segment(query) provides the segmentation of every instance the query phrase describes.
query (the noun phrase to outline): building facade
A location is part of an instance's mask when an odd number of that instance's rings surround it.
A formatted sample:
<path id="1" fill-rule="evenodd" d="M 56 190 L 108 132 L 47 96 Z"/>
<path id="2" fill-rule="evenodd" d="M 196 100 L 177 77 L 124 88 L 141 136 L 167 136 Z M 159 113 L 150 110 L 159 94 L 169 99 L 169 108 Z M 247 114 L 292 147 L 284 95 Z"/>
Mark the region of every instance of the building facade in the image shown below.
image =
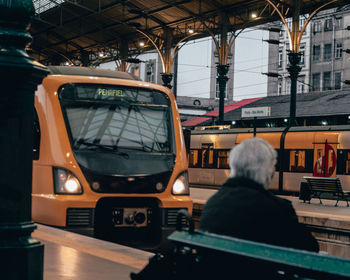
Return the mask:
<path id="1" fill-rule="evenodd" d="M 301 59 L 300 65 L 302 69 L 299 75 L 297 86 L 297 93 L 320 92 L 334 90 L 344 90 L 349 89 L 348 80 L 350 80 L 350 54 L 346 52 L 350 47 L 350 5 L 335 9 L 331 9 L 319 12 L 309 23 L 303 36 L 300 47 Z M 274 26 L 278 25 L 282 28 L 280 32 L 270 32 L 270 40 L 279 41 L 279 44 L 270 45 L 269 50 L 269 70 L 270 76 L 268 79 L 268 96 L 290 94 L 290 80 L 288 70 L 288 59 L 287 55 L 289 48 L 288 38 L 284 26 L 274 23 Z M 306 19 L 302 16 L 300 19 L 300 27 L 302 27 Z M 291 19 L 287 19 L 288 26 L 291 26 Z"/>

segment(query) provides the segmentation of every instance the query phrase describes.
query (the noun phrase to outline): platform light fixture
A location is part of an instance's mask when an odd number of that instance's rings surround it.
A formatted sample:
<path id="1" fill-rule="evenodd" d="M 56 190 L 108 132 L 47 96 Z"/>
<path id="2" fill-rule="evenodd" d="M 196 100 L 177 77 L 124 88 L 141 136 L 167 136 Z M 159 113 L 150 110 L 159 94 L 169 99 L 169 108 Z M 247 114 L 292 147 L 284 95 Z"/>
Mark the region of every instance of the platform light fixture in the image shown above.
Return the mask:
<path id="1" fill-rule="evenodd" d="M 252 12 L 251 14 L 251 18 L 254 19 L 256 19 L 258 16 L 256 12 Z"/>
<path id="2" fill-rule="evenodd" d="M 237 124 L 236 123 L 236 121 L 234 120 L 230 123 L 233 125 Z"/>
<path id="3" fill-rule="evenodd" d="M 328 124 L 327 121 L 324 120 L 320 123 L 324 126 Z"/>
<path id="4" fill-rule="evenodd" d="M 193 34 L 194 32 L 194 30 L 190 28 L 188 31 L 189 34 Z"/>
<path id="5" fill-rule="evenodd" d="M 144 47 L 145 43 L 141 41 L 140 43 L 139 41 L 139 46 L 142 47 Z"/>

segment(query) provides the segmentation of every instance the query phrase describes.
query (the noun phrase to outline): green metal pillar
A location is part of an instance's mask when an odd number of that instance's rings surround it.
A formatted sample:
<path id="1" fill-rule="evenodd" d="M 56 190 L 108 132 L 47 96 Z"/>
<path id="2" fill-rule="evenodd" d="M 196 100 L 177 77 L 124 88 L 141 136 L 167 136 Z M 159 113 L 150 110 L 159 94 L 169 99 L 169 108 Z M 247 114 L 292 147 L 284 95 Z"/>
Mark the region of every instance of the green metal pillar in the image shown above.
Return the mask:
<path id="1" fill-rule="evenodd" d="M 227 74 L 229 69 L 229 65 L 217 65 L 217 71 L 218 77 L 217 75 L 217 80 L 219 84 L 219 124 L 222 125 L 224 124 L 224 106 L 225 98 L 226 84 L 228 80 Z"/>
<path id="2" fill-rule="evenodd" d="M 299 74 L 301 70 L 301 68 L 299 64 L 301 58 L 301 54 L 299 53 L 294 52 L 290 52 L 288 53 L 288 57 L 290 64 L 290 65 L 287 69 L 290 75 L 291 82 L 290 103 L 290 111 L 289 126 L 293 126 L 297 125 L 296 118 L 296 101 L 297 83 L 297 79 Z"/>
<path id="3" fill-rule="evenodd" d="M 36 227 L 31 220 L 31 199 L 32 165 L 33 115 L 34 101 L 34 93 L 38 85 L 47 74 L 47 69 L 26 54 L 25 48 L 31 40 L 31 36 L 27 31 L 30 20 L 34 15 L 34 7 L 31 0 L 0 0 L 0 115 L 0 144 L 1 150 L 0 175 L 0 279 L 14 280 L 43 279 L 43 245 L 32 238 L 31 234 Z"/>
<path id="4" fill-rule="evenodd" d="M 163 81 L 163 85 L 169 88 L 170 89 L 172 88 L 171 83 L 173 75 L 171 73 L 167 74 L 165 73 L 161 73 L 162 81 Z"/>

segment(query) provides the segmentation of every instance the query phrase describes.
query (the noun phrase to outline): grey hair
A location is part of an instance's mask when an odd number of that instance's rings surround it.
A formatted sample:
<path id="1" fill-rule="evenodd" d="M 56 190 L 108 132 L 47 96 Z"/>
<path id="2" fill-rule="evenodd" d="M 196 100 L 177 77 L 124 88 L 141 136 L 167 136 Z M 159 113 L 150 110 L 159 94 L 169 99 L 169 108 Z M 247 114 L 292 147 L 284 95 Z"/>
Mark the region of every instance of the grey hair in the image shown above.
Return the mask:
<path id="1" fill-rule="evenodd" d="M 265 189 L 267 189 L 271 181 L 275 171 L 275 166 L 277 158 L 277 152 L 272 148 L 270 144 L 260 138 L 254 137 L 243 141 L 243 142 L 233 148 L 230 153 L 229 157 L 230 173 L 229 177 L 244 177 L 252 180 L 264 186 Z"/>

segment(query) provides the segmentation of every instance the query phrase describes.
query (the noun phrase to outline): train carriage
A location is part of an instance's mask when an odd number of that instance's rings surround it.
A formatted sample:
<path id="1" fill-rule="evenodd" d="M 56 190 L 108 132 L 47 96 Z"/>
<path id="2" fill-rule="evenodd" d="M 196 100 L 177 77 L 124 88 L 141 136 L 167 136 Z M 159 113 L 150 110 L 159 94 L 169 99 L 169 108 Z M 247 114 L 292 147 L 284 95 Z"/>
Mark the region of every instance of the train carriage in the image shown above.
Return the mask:
<path id="1" fill-rule="evenodd" d="M 32 205 L 32 217 L 35 222 L 66 228 L 94 228 L 96 235 L 109 234 L 119 236 L 143 235 L 141 239 L 153 239 L 158 240 L 175 228 L 177 211 L 182 208 L 192 212 L 192 201 L 189 196 L 188 179 L 188 166 L 180 121 L 174 97 L 170 90 L 164 87 L 140 81 L 127 73 L 78 67 L 50 67 L 51 74 L 45 78 L 35 94 L 34 149 Z"/>
<path id="2" fill-rule="evenodd" d="M 282 193 L 297 193 L 300 189 L 300 184 L 303 180 L 304 176 L 327 177 L 337 177 L 341 180 L 344 190 L 350 190 L 349 178 L 350 170 L 350 126 L 325 126 L 321 127 L 301 127 L 279 128 L 261 128 L 257 130 L 256 135 L 270 143 L 273 148 L 276 149 L 278 156 L 275 175 L 269 189 Z M 191 186 L 219 187 L 225 182 L 229 174 L 228 157 L 230 149 L 247 138 L 254 137 L 253 129 L 231 129 L 219 126 L 214 128 L 208 127 L 201 127 L 191 133 L 189 160 L 189 181 Z"/>

